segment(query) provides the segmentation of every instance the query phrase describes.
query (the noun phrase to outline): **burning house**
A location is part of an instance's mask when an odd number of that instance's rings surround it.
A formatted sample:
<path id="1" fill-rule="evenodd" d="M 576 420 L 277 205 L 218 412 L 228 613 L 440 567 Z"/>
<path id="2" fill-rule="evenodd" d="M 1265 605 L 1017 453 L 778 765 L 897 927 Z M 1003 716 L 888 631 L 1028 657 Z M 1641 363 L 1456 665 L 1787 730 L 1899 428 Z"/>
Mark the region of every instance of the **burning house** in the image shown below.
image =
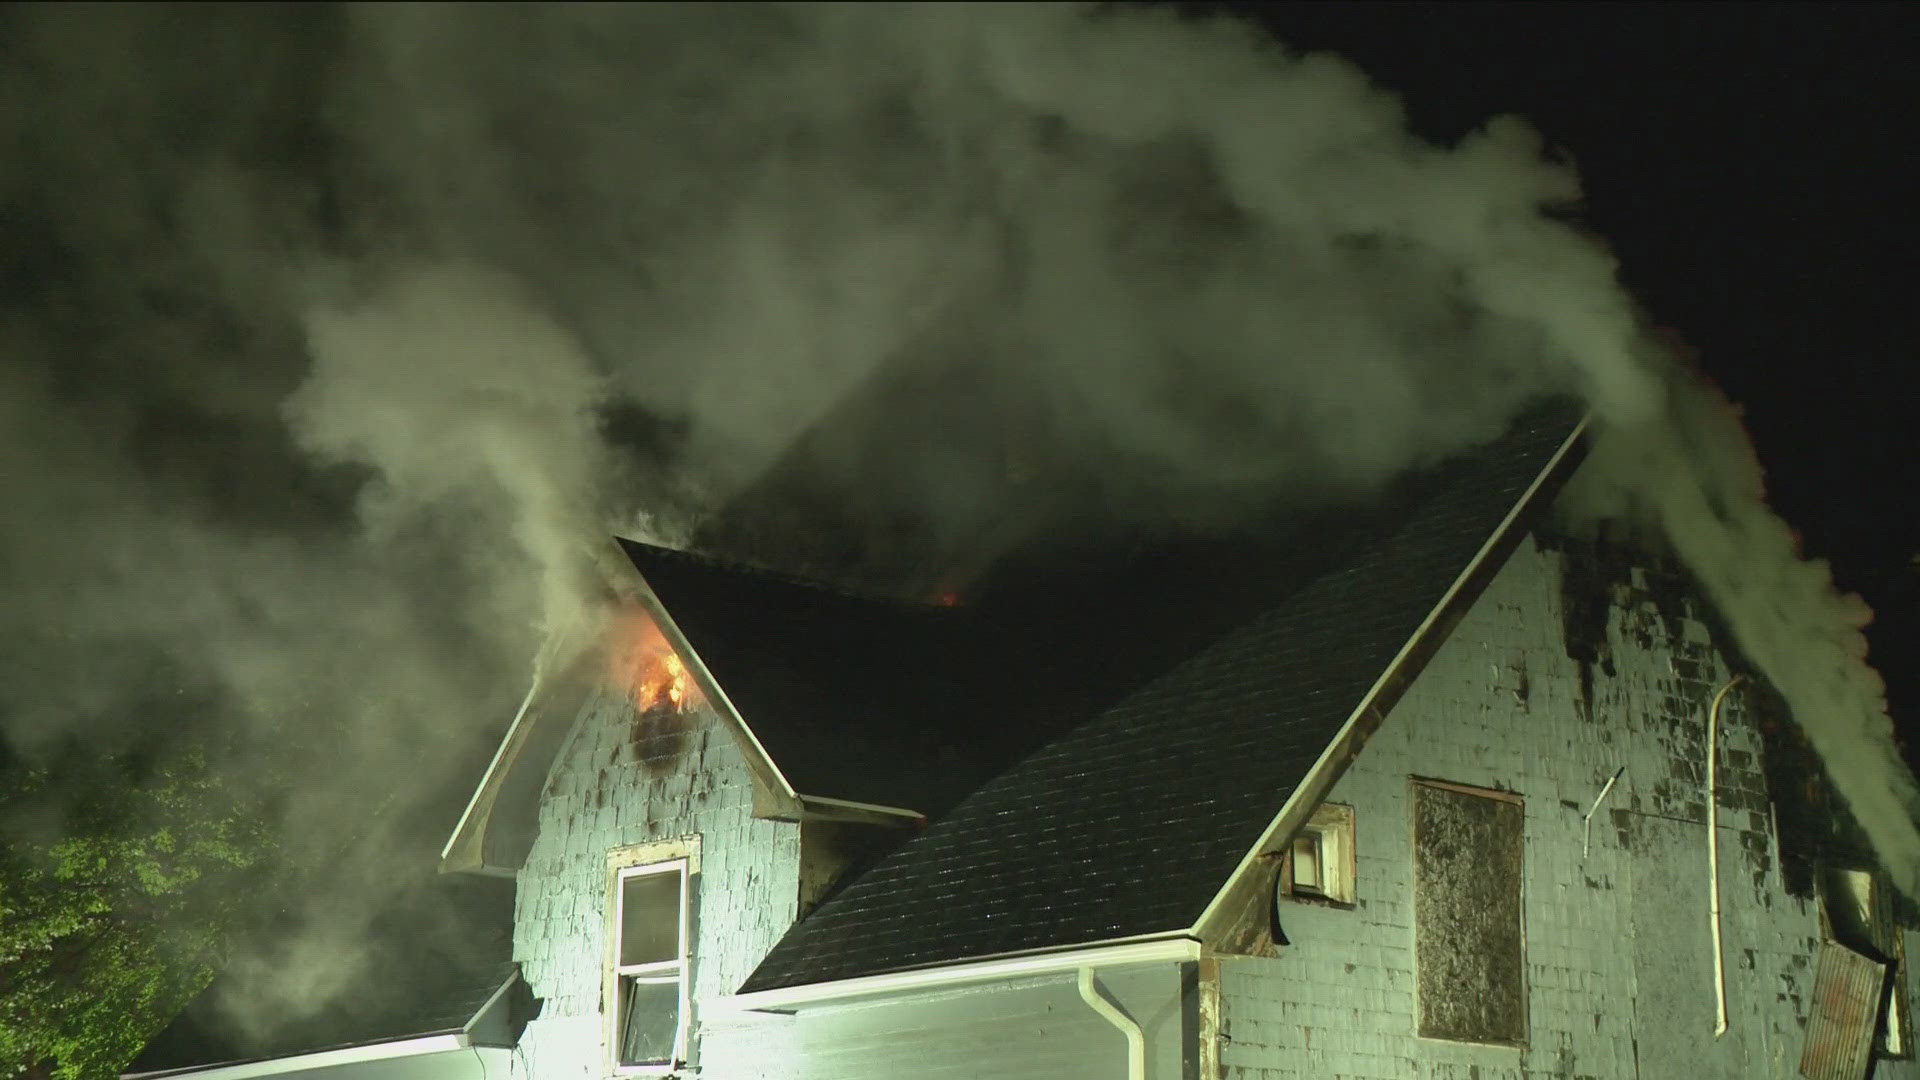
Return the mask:
<path id="1" fill-rule="evenodd" d="M 1482 449 L 1400 483 L 1372 504 L 1319 513 L 1261 544 L 1160 542 L 1108 558 L 1005 559 L 956 605 L 900 603 L 625 541 L 621 613 L 596 645 L 557 658 L 505 736 L 441 854 L 449 888 L 513 888 L 459 973 L 392 975 L 415 994 L 404 1012 L 377 995 L 265 1048 L 162 1036 L 127 1077 L 399 1076 L 1006 1077 L 1892 1077 L 1917 1075 L 1907 947 L 1915 925 L 1762 679 L 1734 652 L 1713 611 L 1659 560 L 1557 536 L 1548 511 L 1583 450 L 1579 410 L 1549 405 Z"/>

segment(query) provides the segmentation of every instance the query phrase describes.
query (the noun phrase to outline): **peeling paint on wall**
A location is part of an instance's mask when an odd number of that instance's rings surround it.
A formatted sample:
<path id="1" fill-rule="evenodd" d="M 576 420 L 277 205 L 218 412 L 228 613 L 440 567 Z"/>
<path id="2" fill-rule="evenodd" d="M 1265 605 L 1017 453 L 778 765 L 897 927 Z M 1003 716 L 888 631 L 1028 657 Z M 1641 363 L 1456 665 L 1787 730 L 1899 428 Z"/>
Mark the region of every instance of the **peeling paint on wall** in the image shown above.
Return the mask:
<path id="1" fill-rule="evenodd" d="M 607 912 L 606 855 L 616 848 L 690 834 L 700 837 L 701 885 L 693 923 L 692 992 L 695 1023 L 700 1023 L 701 1002 L 731 993 L 798 914 L 799 825 L 752 817 L 753 779 L 732 738 L 705 703 L 639 716 L 629 700 L 615 693 L 588 703 L 553 767 L 539 812 L 539 831 L 519 878 L 514 953 L 544 1009 L 523 1034 L 514 1075 L 545 1080 L 599 1080 L 605 1074 L 601 992 Z M 777 1060 L 782 1045 L 776 1028 L 716 1029 L 709 1023 L 692 1049 L 697 1057 L 711 1049 L 702 1043 L 716 1037 L 745 1039 Z"/>

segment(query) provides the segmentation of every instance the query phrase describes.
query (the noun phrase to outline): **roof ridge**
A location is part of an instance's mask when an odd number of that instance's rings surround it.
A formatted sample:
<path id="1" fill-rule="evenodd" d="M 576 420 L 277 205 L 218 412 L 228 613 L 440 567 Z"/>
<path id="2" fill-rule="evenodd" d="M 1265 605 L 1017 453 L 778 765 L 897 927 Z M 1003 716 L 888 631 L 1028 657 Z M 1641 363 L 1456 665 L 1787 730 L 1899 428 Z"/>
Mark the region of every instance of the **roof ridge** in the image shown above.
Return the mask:
<path id="1" fill-rule="evenodd" d="M 912 601 L 904 598 L 861 591 L 839 583 L 796 575 L 761 564 L 694 550 L 666 547 L 614 534 L 613 539 L 626 550 L 630 558 L 635 555 L 681 564 L 748 582 L 777 585 L 880 608 L 891 608 L 903 613 L 943 616 L 954 610 L 945 605 Z"/>
<path id="2" fill-rule="evenodd" d="M 910 839 L 790 928 L 740 987 L 741 993 L 998 955 L 1189 930 L 1327 749 L 1493 543 L 1577 434 L 1585 411 L 1557 398 L 1526 412 L 1500 437 L 1428 472 L 1401 516 L 1357 530 L 1346 555 L 1130 693 L 1015 764 Z M 1189 878 L 1147 891 L 1123 887 L 1151 875 L 1176 848 L 1197 869 Z M 1048 892 L 1051 902 L 1022 908 L 1019 890 Z"/>

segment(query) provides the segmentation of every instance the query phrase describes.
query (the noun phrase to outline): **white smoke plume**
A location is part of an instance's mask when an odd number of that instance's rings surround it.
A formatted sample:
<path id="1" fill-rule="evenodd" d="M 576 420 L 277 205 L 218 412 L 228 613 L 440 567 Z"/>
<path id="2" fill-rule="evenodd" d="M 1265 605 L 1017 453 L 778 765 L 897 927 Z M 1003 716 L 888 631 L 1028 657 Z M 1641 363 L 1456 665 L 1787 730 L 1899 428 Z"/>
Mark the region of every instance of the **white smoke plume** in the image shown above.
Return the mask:
<path id="1" fill-rule="evenodd" d="M 1802 557 L 1793 529 L 1766 506 L 1763 472 L 1736 410 L 1713 386 L 1679 375 L 1661 414 L 1648 422 L 1606 429 L 1562 503 L 1577 518 L 1655 528 L 1698 581 L 1745 653 L 1779 691 L 1896 885 L 1908 897 L 1920 896 L 1920 787 L 1894 740 L 1881 677 L 1868 662 L 1864 629 L 1873 614 L 1862 599 L 1837 589 L 1827 563 Z"/>
<path id="2" fill-rule="evenodd" d="M 321 460 L 360 462 L 379 471 L 360 493 L 360 519 L 373 535 L 388 535 L 421 506 L 464 500 L 498 516 L 492 524 L 514 542 L 496 580 L 529 583 L 542 631 L 559 634 L 587 620 L 581 608 L 593 594 L 590 543 L 610 526 L 596 511 L 610 463 L 595 429 L 595 408 L 604 398 L 602 378 L 570 335 L 529 304 L 508 280 L 445 265 L 388 279 L 375 296 L 347 305 L 316 304 L 303 313 L 311 364 L 308 380 L 287 402 L 287 416 L 297 446 Z M 517 607 L 509 602 L 498 615 L 509 618 Z"/>
<path id="3" fill-rule="evenodd" d="M 258 734 L 320 714 L 343 726 L 345 768 L 316 769 L 298 804 L 338 808 L 362 793 L 425 786 L 439 743 L 460 741 L 512 699 L 541 639 L 591 608 L 590 543 L 610 528 L 675 540 L 877 373 L 916 363 L 954 363 L 1032 411 L 1063 469 L 1097 475 L 1122 505 L 1220 514 L 1279 489 L 1363 490 L 1496 435 L 1521 406 L 1544 392 L 1577 391 L 1642 453 L 1672 452 L 1655 488 L 1640 492 L 1802 720 L 1903 882 L 1920 880 L 1907 794 L 1856 645 L 1859 611 L 1791 551 L 1737 456 L 1741 435 L 1666 399 L 1667 373 L 1603 247 L 1560 221 L 1580 187 L 1520 120 L 1500 119 L 1451 148 L 1412 137 L 1396 101 L 1339 58 L 1297 55 L 1234 22 L 1084 5 L 332 5 L 294 10 L 15 7 L 0 15 L 1 201 L 18 240 L 5 255 L 0 380 L 6 470 L 0 563 L 24 578 L 6 612 L 5 738 L 22 750 L 114 727 L 153 676 L 99 657 L 156 654 L 229 691 L 233 723 Z M 980 518 L 1003 508 L 942 496 L 993 465 L 965 426 L 896 455 L 937 518 Z M 646 416 L 667 434 L 635 440 L 609 418 Z M 289 815 L 287 833 L 323 828 L 319 809 Z M 373 860 L 351 883 L 378 899 Z"/>

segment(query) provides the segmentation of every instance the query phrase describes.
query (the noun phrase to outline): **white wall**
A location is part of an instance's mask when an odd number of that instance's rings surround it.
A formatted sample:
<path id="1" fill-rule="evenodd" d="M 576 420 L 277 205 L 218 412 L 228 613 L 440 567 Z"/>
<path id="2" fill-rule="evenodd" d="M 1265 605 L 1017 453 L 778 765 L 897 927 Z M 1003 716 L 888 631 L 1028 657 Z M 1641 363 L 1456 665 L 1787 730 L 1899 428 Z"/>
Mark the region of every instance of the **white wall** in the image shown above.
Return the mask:
<path id="1" fill-rule="evenodd" d="M 793 1016 L 760 1018 L 764 1034 L 779 1034 L 783 1039 L 737 1037 L 736 1032 L 715 1041 L 704 1075 L 718 1078 L 769 1077 L 797 1080 L 1123 1080 L 1129 1055 L 1126 1036 L 1082 1000 L 1072 973 L 898 995 L 890 998 L 806 1009 Z M 1163 963 L 1102 970 L 1097 977 L 1101 993 L 1143 1028 L 1149 1080 L 1178 1080 L 1194 1020 L 1183 1013 L 1183 972 L 1179 964 Z"/>
<path id="2" fill-rule="evenodd" d="M 698 833 L 701 863 L 694 921 L 693 995 L 697 1022 L 699 1003 L 734 991 L 795 918 L 798 892 L 799 826 L 751 817 L 752 781 L 734 740 L 707 707 L 695 709 L 684 732 L 634 731 L 632 708 L 616 697 L 590 701 L 555 764 L 540 808 L 539 833 L 519 878 L 514 953 L 544 1010 L 522 1036 L 514 1075 L 564 1080 L 605 1075 L 601 1002 L 607 896 L 607 854 L 617 847 Z"/>
<path id="3" fill-rule="evenodd" d="M 1727 674 L 1700 621 L 1684 620 L 1675 641 L 1642 590 L 1622 589 L 1607 622 L 1614 671 L 1594 670 L 1591 717 L 1563 639 L 1560 555 L 1525 541 L 1328 798 L 1357 807 L 1357 907 L 1348 911 L 1289 904 L 1281 917 L 1293 944 L 1278 958 L 1223 961 L 1224 1072 L 1234 1080 L 1288 1077 L 1517 1079 L 1525 1077 L 1691 1079 L 1796 1076 L 1818 932 L 1813 905 L 1784 894 L 1766 802 L 1758 736 L 1736 704 L 1728 708 L 1720 742 L 1719 819 L 1729 1032 L 1714 1039 L 1704 802 L 1705 703 Z M 1525 1049 L 1449 1044 L 1415 1037 L 1409 779 L 1412 774 L 1517 792 L 1525 797 L 1525 911 L 1531 1038 Z M 1594 819 L 1591 854 L 1582 858 L 1582 817 L 1608 777 L 1623 763 L 1628 769 Z M 1920 1076 L 1912 1062 L 1881 1062 L 1879 1079 Z"/>

